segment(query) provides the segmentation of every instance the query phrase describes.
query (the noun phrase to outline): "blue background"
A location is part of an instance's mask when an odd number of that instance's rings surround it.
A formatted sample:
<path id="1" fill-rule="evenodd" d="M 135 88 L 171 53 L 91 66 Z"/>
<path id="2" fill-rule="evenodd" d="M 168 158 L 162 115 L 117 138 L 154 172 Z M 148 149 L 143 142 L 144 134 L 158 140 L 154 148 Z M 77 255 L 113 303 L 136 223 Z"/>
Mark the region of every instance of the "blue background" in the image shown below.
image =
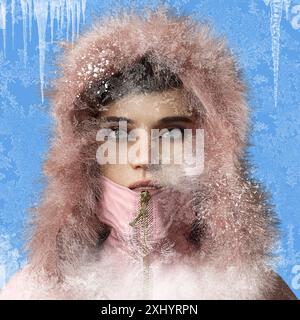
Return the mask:
<path id="1" fill-rule="evenodd" d="M 297 14 L 292 12 L 293 7 L 300 5 L 300 0 L 291 1 L 287 19 L 286 12 L 282 12 L 280 44 L 278 86 L 278 105 L 274 103 L 272 40 L 270 28 L 270 6 L 262 0 L 202 0 L 194 1 L 182 0 L 180 1 L 164 1 L 172 6 L 179 13 L 192 13 L 196 19 L 210 20 L 215 28 L 215 32 L 226 36 L 243 69 L 249 89 L 248 101 L 252 111 L 252 130 L 250 154 L 254 166 L 252 174 L 263 182 L 272 195 L 272 199 L 280 219 L 283 236 L 278 252 L 281 258 L 277 271 L 300 299 L 300 283 L 292 269 L 300 263 L 300 224 L 298 204 L 300 193 L 300 165 L 299 161 L 300 137 L 300 26 L 291 25 Z M 49 106 L 47 99 L 42 104 L 40 92 L 39 57 L 38 38 L 36 20 L 32 22 L 31 40 L 27 41 L 28 62 L 24 66 L 23 33 L 20 1 L 16 0 L 15 16 L 16 24 L 13 44 L 9 0 L 7 0 L 6 50 L 3 46 L 3 33 L 0 29 L 0 288 L 26 261 L 26 257 L 21 248 L 24 243 L 23 231 L 29 207 L 38 201 L 44 182 L 41 172 L 41 165 L 48 149 L 51 120 L 47 112 Z M 59 50 L 57 41 L 66 39 L 67 28 L 65 23 L 61 31 L 57 31 L 57 22 L 54 23 L 54 43 L 50 41 L 49 19 L 46 34 L 46 52 L 45 75 L 46 85 L 55 75 L 54 59 Z M 115 11 L 116 1 L 86 1 L 86 19 L 84 24 L 81 15 L 80 33 L 101 16 Z M 117 5 L 141 7 L 147 1 L 119 1 Z M 151 0 L 150 7 L 154 8 L 158 2 Z"/>

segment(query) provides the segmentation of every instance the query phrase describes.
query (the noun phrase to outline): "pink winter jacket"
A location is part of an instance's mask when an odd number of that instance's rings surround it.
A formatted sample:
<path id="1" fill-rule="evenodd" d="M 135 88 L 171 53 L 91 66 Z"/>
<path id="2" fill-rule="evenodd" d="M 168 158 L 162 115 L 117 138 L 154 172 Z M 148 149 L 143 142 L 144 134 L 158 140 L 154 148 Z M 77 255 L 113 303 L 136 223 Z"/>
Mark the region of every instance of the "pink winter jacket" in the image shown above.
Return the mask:
<path id="1" fill-rule="evenodd" d="M 227 47 L 225 39 L 214 36 L 210 26 L 194 21 L 188 16 L 175 17 L 162 6 L 153 11 L 149 9 L 144 17 L 140 14 L 131 13 L 103 18 L 73 44 L 63 43 L 64 52 L 58 59 L 59 77 L 53 81 L 53 88 L 48 94 L 51 107 L 51 114 L 55 120 L 54 136 L 44 167 L 44 173 L 48 179 L 48 184 L 38 207 L 32 209 L 31 224 L 27 245 L 28 253 L 28 264 L 18 272 L 1 291 L 0 299 L 260 299 L 291 299 L 296 298 L 278 275 L 272 271 L 273 263 L 269 254 L 278 240 L 277 218 L 261 185 L 248 176 L 249 166 L 244 153 L 246 147 L 249 124 L 249 110 L 245 96 L 246 88 L 235 58 Z M 204 115 L 205 149 L 205 171 L 196 179 L 187 179 L 173 190 L 168 188 L 146 198 L 141 194 L 119 185 L 102 176 L 98 164 L 91 154 L 95 154 L 94 131 L 78 135 L 74 133 L 74 104 L 79 95 L 93 83 L 105 78 L 137 60 L 147 53 L 151 53 L 159 63 L 166 65 L 179 76 L 183 83 L 190 104 Z M 146 229 L 142 219 L 138 218 L 140 209 L 144 205 L 150 209 Z M 191 230 L 198 236 L 194 244 L 188 241 Z M 143 241 L 144 234 L 148 235 L 147 241 Z"/>

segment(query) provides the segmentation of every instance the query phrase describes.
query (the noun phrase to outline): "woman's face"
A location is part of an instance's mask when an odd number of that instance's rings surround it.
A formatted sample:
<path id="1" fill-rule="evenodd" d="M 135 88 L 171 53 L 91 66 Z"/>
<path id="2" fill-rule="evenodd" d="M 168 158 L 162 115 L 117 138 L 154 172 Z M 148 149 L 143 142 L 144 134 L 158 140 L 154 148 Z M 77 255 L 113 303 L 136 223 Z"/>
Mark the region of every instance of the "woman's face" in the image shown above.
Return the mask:
<path id="1" fill-rule="evenodd" d="M 109 136 L 116 139 L 116 163 L 112 163 L 100 164 L 102 174 L 116 183 L 127 187 L 136 182 L 142 180 L 149 180 L 163 184 L 173 184 L 182 173 L 184 165 L 174 161 L 173 152 L 175 147 L 175 143 L 172 138 L 169 145 L 170 157 L 170 163 L 163 163 L 162 160 L 165 154 L 160 143 L 156 153 L 159 157 L 159 162 L 154 163 L 151 159 L 151 141 L 161 142 L 164 138 L 177 137 L 181 133 L 184 140 L 184 129 L 194 129 L 191 131 L 193 138 L 196 125 L 196 120 L 195 113 L 184 102 L 181 89 L 174 89 L 162 92 L 158 92 L 130 94 L 109 104 L 105 110 L 101 111 L 101 128 L 108 128 L 112 130 Z M 121 155 L 126 158 L 124 163 L 119 162 L 119 147 L 123 146 L 127 143 L 127 151 Z M 119 128 L 119 120 L 125 121 L 127 125 L 127 132 Z M 161 130 L 157 137 L 151 139 L 151 129 L 154 134 L 153 128 Z M 139 133 L 134 135 L 135 139 L 129 140 L 126 134 L 133 133 L 132 129 Z M 173 129 L 178 130 L 170 132 Z"/>

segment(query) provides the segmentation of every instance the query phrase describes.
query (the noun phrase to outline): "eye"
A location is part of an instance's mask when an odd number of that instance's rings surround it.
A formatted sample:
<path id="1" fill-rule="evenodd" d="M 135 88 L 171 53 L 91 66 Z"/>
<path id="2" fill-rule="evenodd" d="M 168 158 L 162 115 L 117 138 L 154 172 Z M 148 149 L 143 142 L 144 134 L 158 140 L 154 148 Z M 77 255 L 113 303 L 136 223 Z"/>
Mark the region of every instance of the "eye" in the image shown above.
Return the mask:
<path id="1" fill-rule="evenodd" d="M 172 128 L 166 128 L 162 130 L 159 136 L 160 140 L 162 138 L 173 138 L 175 139 L 179 138 L 183 138 L 184 136 L 184 128 L 174 127 Z"/>
<path id="2" fill-rule="evenodd" d="M 109 133 L 109 137 L 115 138 L 117 140 L 127 140 L 127 135 L 128 137 L 127 131 L 123 130 L 120 130 L 119 127 L 111 127 L 113 128 L 109 128 L 112 130 L 110 134 Z"/>

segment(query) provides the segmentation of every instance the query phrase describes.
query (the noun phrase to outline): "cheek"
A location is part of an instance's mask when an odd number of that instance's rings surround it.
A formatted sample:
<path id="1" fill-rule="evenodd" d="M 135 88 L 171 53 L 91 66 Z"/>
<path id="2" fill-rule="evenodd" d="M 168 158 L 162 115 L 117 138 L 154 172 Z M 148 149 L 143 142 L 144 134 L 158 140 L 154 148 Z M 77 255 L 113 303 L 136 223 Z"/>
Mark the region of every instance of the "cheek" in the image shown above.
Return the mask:
<path id="1" fill-rule="evenodd" d="M 178 182 L 177 180 L 178 176 L 178 171 L 175 166 L 164 164 L 162 164 L 157 166 L 155 172 L 153 169 L 152 171 L 152 175 L 154 178 L 154 179 L 159 181 L 162 185 L 167 186 L 176 186 Z"/>
<path id="2" fill-rule="evenodd" d="M 174 165 L 160 164 L 162 165 L 150 166 L 151 174 L 154 180 L 158 181 L 162 185 L 171 187 L 175 190 L 182 192 L 188 192 L 193 189 L 193 184 L 194 178 L 186 174 L 186 168 L 181 165 Z"/>
<path id="3" fill-rule="evenodd" d="M 127 180 L 126 171 L 127 173 L 126 166 L 124 169 L 124 165 L 110 164 L 104 164 L 106 165 L 101 165 L 100 169 L 102 174 L 103 175 L 108 178 L 114 181 L 119 184 L 124 185 L 126 185 L 125 184 Z"/>
<path id="4" fill-rule="evenodd" d="M 167 154 L 161 151 L 160 152 L 160 156 L 161 160 L 160 171 L 161 178 L 169 184 L 178 185 L 179 189 L 184 180 L 191 181 L 192 178 L 198 177 L 203 173 L 204 167 L 204 137 L 201 133 L 197 136 L 192 136 L 186 140 L 184 140 L 181 142 L 176 142 L 170 145 L 170 154 L 166 156 L 164 164 L 162 158 Z M 167 164 L 168 157 L 169 155 L 169 164 Z"/>
<path id="5" fill-rule="evenodd" d="M 111 171 L 114 171 L 110 169 L 112 168 L 110 167 L 113 165 L 109 164 L 104 164 L 106 165 L 101 165 L 100 168 L 102 175 L 106 177 L 110 178 L 111 174 Z"/>

